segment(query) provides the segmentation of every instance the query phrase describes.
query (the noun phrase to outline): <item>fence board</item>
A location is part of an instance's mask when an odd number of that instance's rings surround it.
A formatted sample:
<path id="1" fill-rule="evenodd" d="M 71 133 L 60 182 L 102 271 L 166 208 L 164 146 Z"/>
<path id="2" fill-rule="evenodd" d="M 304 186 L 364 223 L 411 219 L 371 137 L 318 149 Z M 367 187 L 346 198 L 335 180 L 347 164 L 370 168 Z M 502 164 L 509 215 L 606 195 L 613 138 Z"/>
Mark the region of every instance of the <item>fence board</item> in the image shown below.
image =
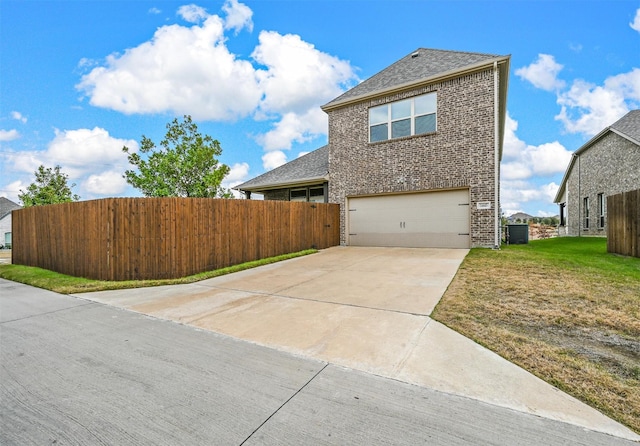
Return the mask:
<path id="1" fill-rule="evenodd" d="M 315 247 L 321 249 L 339 244 L 339 206 L 335 204 L 269 201 L 179 198 L 111 198 L 105 199 L 25 208 L 12 212 L 13 247 L 12 252 L 13 263 L 39 267 L 75 276 L 104 280 L 119 280 L 175 278 L 245 262 Z"/>
<path id="2" fill-rule="evenodd" d="M 629 256 L 640 257 L 640 189 L 607 197 L 607 248 L 608 252 Z"/>

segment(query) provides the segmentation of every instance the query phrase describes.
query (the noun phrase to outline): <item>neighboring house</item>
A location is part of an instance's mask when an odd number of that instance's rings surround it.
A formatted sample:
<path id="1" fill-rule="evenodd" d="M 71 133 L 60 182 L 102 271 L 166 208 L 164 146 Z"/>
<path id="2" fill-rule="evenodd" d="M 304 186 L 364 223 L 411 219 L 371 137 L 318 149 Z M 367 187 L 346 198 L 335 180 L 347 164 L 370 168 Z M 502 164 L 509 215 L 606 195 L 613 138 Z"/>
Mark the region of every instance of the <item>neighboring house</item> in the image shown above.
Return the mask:
<path id="1" fill-rule="evenodd" d="M 322 107 L 329 117 L 328 145 L 236 187 L 248 197 L 253 192 L 263 193 L 266 199 L 315 200 L 323 189 L 322 201 L 341 204 L 341 243 L 347 245 L 375 246 L 442 247 L 466 248 L 475 246 L 496 247 L 500 242 L 499 166 L 502 150 L 510 57 L 485 54 L 420 48 Z"/>
<path id="2" fill-rule="evenodd" d="M 534 218 L 534 217 L 528 214 L 521 212 L 519 212 L 514 214 L 507 218 L 508 223 L 526 223 L 530 220 Z"/>
<path id="3" fill-rule="evenodd" d="M 593 235 L 606 236 L 607 217 L 606 204 L 607 196 L 640 188 L 640 110 L 633 110 L 595 136 L 574 153 L 555 198 L 554 202 L 560 205 L 560 235 L 578 236 L 583 235 Z"/>
<path id="4" fill-rule="evenodd" d="M 11 247 L 12 239 L 11 240 L 12 227 L 12 223 L 11 212 L 14 210 L 23 208 L 21 206 L 4 197 L 0 197 L 0 246 L 7 247 Z"/>

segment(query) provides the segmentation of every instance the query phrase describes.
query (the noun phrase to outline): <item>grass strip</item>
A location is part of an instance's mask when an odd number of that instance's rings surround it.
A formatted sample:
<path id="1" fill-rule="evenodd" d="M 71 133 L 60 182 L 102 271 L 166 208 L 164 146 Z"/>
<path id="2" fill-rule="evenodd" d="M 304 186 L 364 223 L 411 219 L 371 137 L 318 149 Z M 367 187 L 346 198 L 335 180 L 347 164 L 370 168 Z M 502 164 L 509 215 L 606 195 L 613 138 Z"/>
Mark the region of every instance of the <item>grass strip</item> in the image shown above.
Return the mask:
<path id="1" fill-rule="evenodd" d="M 589 237 L 571 238 L 566 237 L 531 242 L 526 245 L 505 246 L 502 250 L 472 249 L 435 310 L 432 317 L 627 426 L 640 434 L 640 259 L 606 253 L 606 239 Z"/>
<path id="2" fill-rule="evenodd" d="M 88 292 L 147 287 L 192 283 L 207 279 L 224 275 L 315 253 L 315 248 L 292 253 L 248 262 L 181 278 L 173 279 L 149 280 L 107 281 L 96 280 L 71 276 L 40 268 L 12 264 L 0 265 L 0 278 L 14 281 L 64 294 L 72 294 Z"/>

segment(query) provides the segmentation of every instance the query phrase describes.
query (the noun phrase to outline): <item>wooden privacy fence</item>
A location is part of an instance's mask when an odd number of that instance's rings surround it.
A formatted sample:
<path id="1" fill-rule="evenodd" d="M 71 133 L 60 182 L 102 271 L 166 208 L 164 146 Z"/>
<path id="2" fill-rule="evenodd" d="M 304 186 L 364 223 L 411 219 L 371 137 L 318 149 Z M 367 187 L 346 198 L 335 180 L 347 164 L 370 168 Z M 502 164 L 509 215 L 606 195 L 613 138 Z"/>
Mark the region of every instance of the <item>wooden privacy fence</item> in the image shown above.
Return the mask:
<path id="1" fill-rule="evenodd" d="M 339 244 L 339 205 L 297 202 L 187 198 L 111 198 L 98 200 L 30 207 L 14 211 L 12 215 L 13 248 L 12 263 L 39 267 L 75 276 L 103 280 L 156 279 L 176 278 L 250 261 L 312 248 L 322 249 Z"/>
<path id="2" fill-rule="evenodd" d="M 629 256 L 640 257 L 640 189 L 607 197 L 607 248 L 608 252 Z"/>

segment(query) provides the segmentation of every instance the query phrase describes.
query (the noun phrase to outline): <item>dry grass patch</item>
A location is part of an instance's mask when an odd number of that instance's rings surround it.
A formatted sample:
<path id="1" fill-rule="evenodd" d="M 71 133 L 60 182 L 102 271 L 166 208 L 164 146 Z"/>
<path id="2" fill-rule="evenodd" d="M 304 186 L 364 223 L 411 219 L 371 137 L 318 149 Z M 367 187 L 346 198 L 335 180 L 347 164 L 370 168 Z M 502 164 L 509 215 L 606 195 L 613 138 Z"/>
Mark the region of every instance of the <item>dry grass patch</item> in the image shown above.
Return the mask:
<path id="1" fill-rule="evenodd" d="M 473 248 L 431 317 L 487 347 L 545 380 L 640 433 L 640 259 L 622 257 L 606 253 L 606 240 L 598 238 L 560 238 L 532 242 L 527 245 L 506 246 L 500 251 Z"/>

